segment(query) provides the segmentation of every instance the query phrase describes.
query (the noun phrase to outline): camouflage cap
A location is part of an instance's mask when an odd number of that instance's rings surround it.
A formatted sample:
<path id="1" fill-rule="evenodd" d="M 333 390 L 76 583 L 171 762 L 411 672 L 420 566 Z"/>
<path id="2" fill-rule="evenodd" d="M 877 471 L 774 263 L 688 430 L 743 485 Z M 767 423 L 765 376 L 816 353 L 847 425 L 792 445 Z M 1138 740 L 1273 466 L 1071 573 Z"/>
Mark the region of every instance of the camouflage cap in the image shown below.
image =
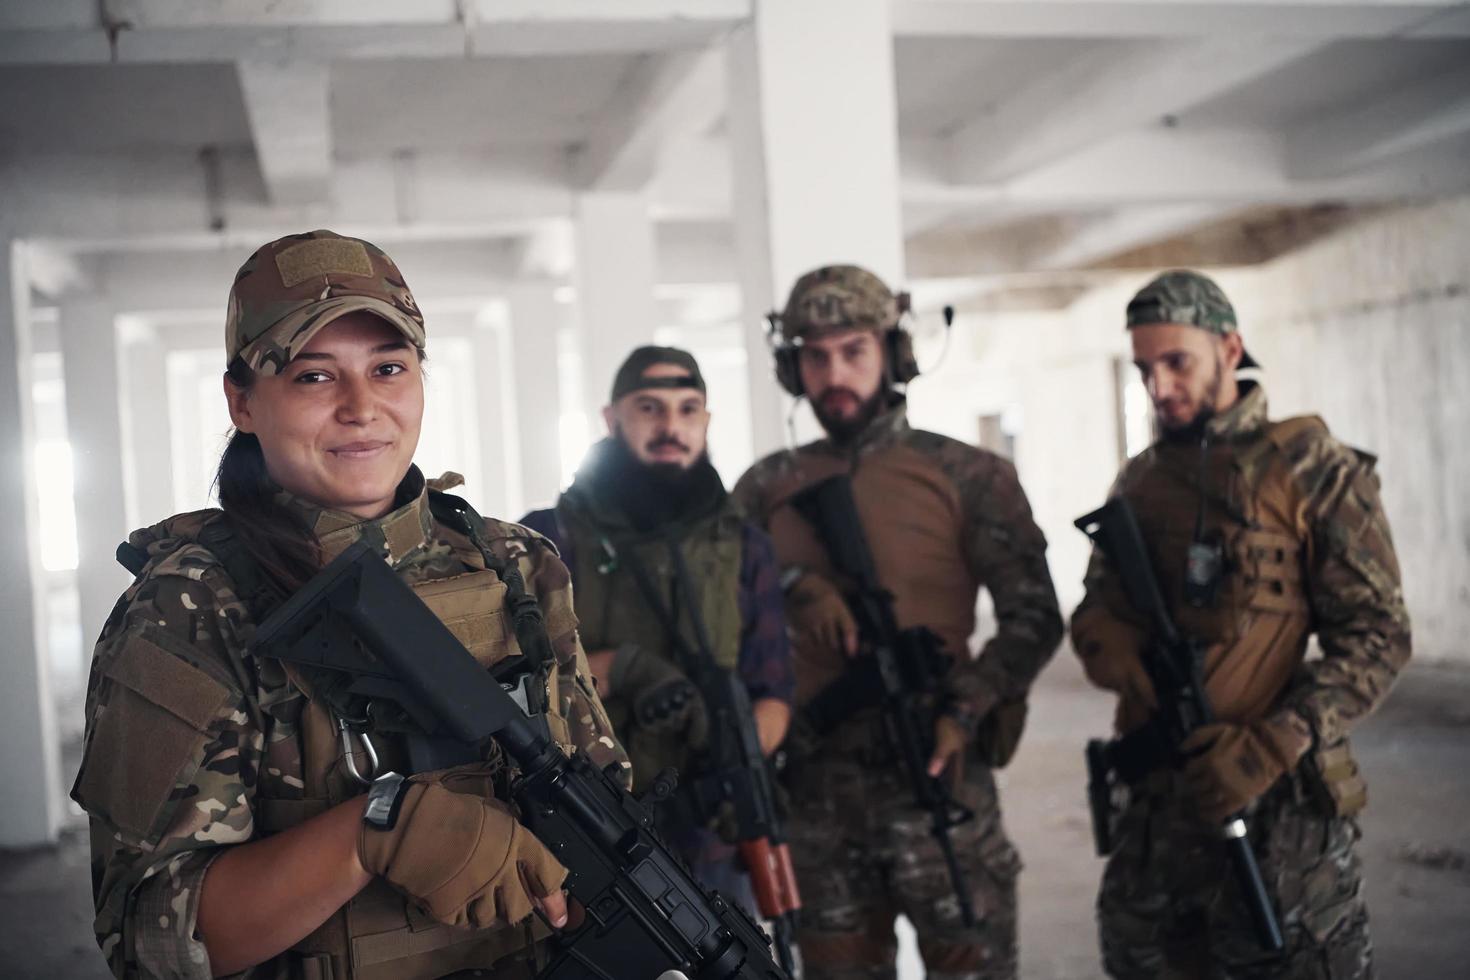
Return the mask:
<path id="1" fill-rule="evenodd" d="M 896 325 L 901 314 L 899 299 L 876 275 L 856 265 L 831 265 L 818 268 L 800 277 L 793 287 L 780 318 L 782 337 L 788 344 L 798 339 L 852 329 L 885 329 Z"/>
<path id="2" fill-rule="evenodd" d="M 609 400 L 614 403 L 620 398 L 635 391 L 652 388 L 676 389 L 684 387 L 706 393 L 706 385 L 696 360 L 689 352 L 674 347 L 641 346 L 631 352 L 616 373 Z M 656 364 L 671 364 L 688 372 L 682 375 L 670 375 L 652 379 L 644 378 L 645 371 Z"/>
<path id="3" fill-rule="evenodd" d="M 1221 337 L 1239 331 L 1234 308 L 1221 288 L 1209 277 L 1191 270 L 1171 270 L 1160 275 L 1140 290 L 1129 303 L 1126 312 L 1127 329 L 1145 325 L 1171 323 L 1195 326 Z M 1259 368 L 1259 363 L 1243 349 L 1237 368 Z"/>
<path id="4" fill-rule="evenodd" d="M 259 247 L 239 269 L 229 295 L 225 334 L 227 365 L 240 358 L 254 371 L 277 375 L 320 329 L 344 314 L 359 311 L 373 312 L 399 330 L 416 348 L 424 348 L 426 335 L 423 317 L 397 266 L 389 256 L 373 244 L 323 229 L 282 238 Z"/>
<path id="5" fill-rule="evenodd" d="M 1237 331 L 1237 319 L 1233 307 L 1221 288 L 1210 278 L 1191 270 L 1171 270 L 1160 275 L 1141 289 L 1128 304 L 1126 314 L 1127 327 L 1167 323 L 1192 325 L 1222 336 Z"/>

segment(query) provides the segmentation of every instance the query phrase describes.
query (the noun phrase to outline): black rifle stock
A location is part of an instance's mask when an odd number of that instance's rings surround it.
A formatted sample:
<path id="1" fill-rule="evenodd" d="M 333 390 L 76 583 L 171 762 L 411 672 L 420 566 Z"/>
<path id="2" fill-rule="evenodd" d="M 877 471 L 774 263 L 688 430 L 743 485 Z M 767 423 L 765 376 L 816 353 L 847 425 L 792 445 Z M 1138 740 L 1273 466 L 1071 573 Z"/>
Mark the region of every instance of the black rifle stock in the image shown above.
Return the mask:
<path id="1" fill-rule="evenodd" d="M 748 690 L 735 672 L 721 667 L 715 660 L 707 628 L 694 597 L 698 594 L 677 540 L 670 536 L 666 542 L 678 585 L 674 594 L 684 597 L 697 644 L 693 650 L 679 629 L 675 614 L 665 606 L 646 567 L 630 552 L 625 557 L 643 595 L 668 635 L 684 671 L 703 699 L 709 716 L 708 739 L 696 769 L 680 781 L 692 805 L 696 822 L 707 822 L 727 812 L 734 829 L 736 846 L 748 873 L 759 913 L 771 922 L 775 950 L 782 967 L 790 973 L 796 968 L 792 948 L 796 914 L 802 905 L 768 763 L 762 751 Z"/>
<path id="2" fill-rule="evenodd" d="M 1142 757 L 1161 764 L 1173 762 L 1178 747 L 1196 728 L 1214 721 L 1202 675 L 1202 652 L 1196 642 L 1179 631 L 1167 607 L 1130 503 L 1123 497 L 1113 497 L 1101 508 L 1073 522 L 1098 547 L 1113 567 L 1133 608 L 1148 620 L 1149 640 L 1143 663 L 1153 683 L 1159 710 L 1144 728 L 1109 742 L 1094 739 L 1087 748 L 1094 835 L 1101 855 L 1111 852 L 1110 786 L 1116 775 L 1130 783 L 1143 775 L 1149 766 L 1137 763 Z M 1237 813 L 1226 820 L 1220 829 L 1262 948 L 1275 952 L 1285 947 L 1280 926 L 1248 837 L 1244 816 Z"/>
<path id="3" fill-rule="evenodd" d="M 856 592 L 847 598 L 866 649 L 839 679 L 822 691 L 803 709 L 816 731 L 828 731 L 856 708 L 875 703 L 881 706 L 889 736 L 905 770 L 917 805 L 930 815 L 930 830 L 942 850 L 964 923 L 972 927 L 976 922 L 973 904 L 950 837 L 950 830 L 973 818 L 974 813 L 954 799 L 945 780 L 927 774 L 933 747 L 933 711 L 925 701 L 932 697 L 949 662 L 935 633 L 925 628 L 899 629 L 893 608 L 893 597 L 881 584 L 853 496 L 850 477 L 842 473 L 813 484 L 792 497 L 792 505 L 814 527 L 836 570 L 854 583 Z"/>
<path id="4" fill-rule="evenodd" d="M 565 886 L 586 910 L 585 921 L 551 939 L 549 964 L 537 975 L 545 980 L 652 980 L 673 969 L 695 980 L 791 980 L 771 958 L 768 938 L 741 908 L 704 889 L 654 831 L 651 811 L 579 752 L 568 759 L 550 738 L 543 723 L 529 716 L 370 547 L 359 541 L 331 563 L 262 624 L 255 643 L 262 654 L 299 665 L 316 677 L 330 671 L 352 696 L 396 706 L 427 735 L 479 746 L 492 737 L 522 773 L 511 787 L 524 824 L 570 870 Z"/>

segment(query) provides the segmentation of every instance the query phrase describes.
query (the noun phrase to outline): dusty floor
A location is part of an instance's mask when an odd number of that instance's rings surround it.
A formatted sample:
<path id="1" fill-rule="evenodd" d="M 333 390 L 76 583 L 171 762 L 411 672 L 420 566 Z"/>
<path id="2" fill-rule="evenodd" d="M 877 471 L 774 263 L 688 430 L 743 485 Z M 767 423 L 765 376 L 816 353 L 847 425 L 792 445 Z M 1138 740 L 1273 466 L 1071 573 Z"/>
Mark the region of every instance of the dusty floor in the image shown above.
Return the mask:
<path id="1" fill-rule="evenodd" d="M 1419 667 L 1409 671 L 1382 713 L 1365 725 L 1356 740 L 1362 765 L 1371 784 L 1372 800 L 1363 822 L 1363 845 L 1380 977 L 1384 980 L 1455 980 L 1470 976 L 1470 838 L 1466 828 L 1470 797 L 1470 671 Z M 1083 798 L 1083 775 L 1080 748 L 1086 737 L 1106 731 L 1110 702 L 1089 690 L 1065 650 L 1044 674 L 1033 704 L 1032 722 L 1018 758 L 1003 775 L 1007 824 L 1027 863 L 1021 886 L 1022 976 L 1027 980 L 1078 980 L 1100 976 L 1095 957 L 1092 899 L 1101 864 L 1093 857 Z M 85 833 L 78 824 L 55 850 L 0 855 L 0 977 L 64 980 L 107 977 L 92 940 Z M 910 950 L 905 950 L 904 979 L 921 976 Z"/>

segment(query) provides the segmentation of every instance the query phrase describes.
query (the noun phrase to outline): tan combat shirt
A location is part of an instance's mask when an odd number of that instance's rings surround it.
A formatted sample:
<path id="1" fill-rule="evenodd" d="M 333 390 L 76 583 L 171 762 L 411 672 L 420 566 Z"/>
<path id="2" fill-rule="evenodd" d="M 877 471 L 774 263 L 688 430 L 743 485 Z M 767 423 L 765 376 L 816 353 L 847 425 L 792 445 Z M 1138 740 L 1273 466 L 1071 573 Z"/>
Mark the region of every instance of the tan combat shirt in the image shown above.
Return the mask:
<path id="1" fill-rule="evenodd" d="M 957 663 L 945 678 L 948 695 L 972 716 L 980 719 L 999 703 L 1020 701 L 1060 641 L 1063 626 L 1045 556 L 1046 539 L 1035 523 L 1013 465 L 997 455 L 941 435 L 910 428 L 902 400 L 880 416 L 850 445 L 825 439 L 767 456 L 744 474 L 731 494 L 751 519 L 771 534 L 782 567 L 800 566 L 840 582 L 812 528 L 788 502 L 801 489 L 838 472 L 851 474 L 855 501 L 883 587 L 893 593 L 898 627 L 927 626 L 938 634 Z M 794 636 L 798 704 L 805 702 L 846 669 L 844 654 Z M 969 656 L 968 640 L 975 627 L 978 589 L 990 591 L 998 627 L 976 656 Z"/>

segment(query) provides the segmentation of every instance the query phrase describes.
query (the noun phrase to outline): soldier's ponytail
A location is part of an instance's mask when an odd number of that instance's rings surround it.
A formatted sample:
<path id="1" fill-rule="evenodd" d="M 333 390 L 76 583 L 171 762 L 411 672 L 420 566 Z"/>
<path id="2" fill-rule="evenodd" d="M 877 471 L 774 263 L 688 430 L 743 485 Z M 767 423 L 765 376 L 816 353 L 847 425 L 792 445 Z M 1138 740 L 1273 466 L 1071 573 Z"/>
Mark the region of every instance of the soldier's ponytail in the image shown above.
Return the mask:
<path id="1" fill-rule="evenodd" d="M 238 538 L 265 573 L 287 591 L 295 591 L 320 568 L 320 553 L 314 533 L 298 516 L 278 503 L 274 496 L 280 489 L 269 477 L 259 440 L 254 434 L 235 430 L 220 460 L 215 482 L 221 507 L 228 517 Z M 254 372 L 237 360 L 226 374 L 230 383 L 246 390 L 255 382 Z"/>

